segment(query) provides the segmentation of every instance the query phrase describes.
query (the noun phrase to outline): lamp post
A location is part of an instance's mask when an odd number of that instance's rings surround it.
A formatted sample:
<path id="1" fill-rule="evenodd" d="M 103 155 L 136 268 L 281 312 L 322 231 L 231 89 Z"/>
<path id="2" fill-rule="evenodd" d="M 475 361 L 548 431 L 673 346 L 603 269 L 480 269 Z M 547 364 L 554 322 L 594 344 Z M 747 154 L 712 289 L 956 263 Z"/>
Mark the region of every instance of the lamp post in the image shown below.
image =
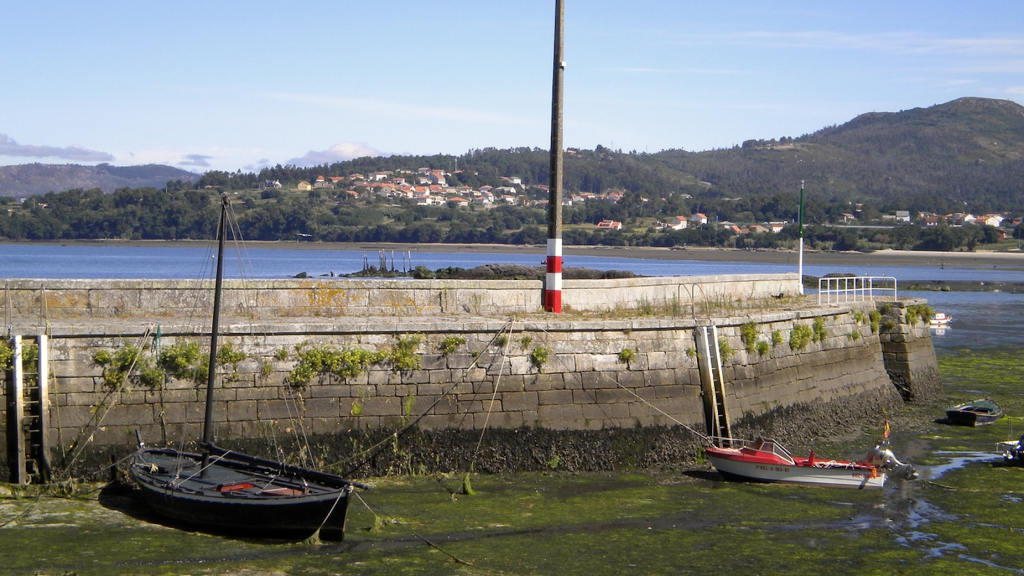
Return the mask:
<path id="1" fill-rule="evenodd" d="M 798 232 L 799 244 L 798 267 L 798 273 L 800 288 L 800 294 L 804 295 L 803 274 L 803 256 L 804 246 L 803 223 L 804 189 L 804 182 L 802 179 L 800 189 L 798 216 Z"/>

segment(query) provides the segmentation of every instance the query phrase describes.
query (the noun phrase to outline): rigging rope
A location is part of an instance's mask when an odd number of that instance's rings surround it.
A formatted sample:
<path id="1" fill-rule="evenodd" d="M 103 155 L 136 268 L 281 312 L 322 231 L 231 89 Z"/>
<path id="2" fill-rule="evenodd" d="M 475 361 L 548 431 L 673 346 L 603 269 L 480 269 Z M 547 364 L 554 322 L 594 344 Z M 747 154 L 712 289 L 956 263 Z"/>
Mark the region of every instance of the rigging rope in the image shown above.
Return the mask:
<path id="1" fill-rule="evenodd" d="M 310 464 L 314 463 L 315 459 L 310 446 L 309 441 L 298 404 L 296 400 L 296 395 L 291 394 L 288 385 L 281 388 L 286 396 L 284 400 L 287 411 L 288 420 L 293 423 L 291 428 L 296 444 L 299 444 L 301 453 L 298 461 Z M 292 416 L 292 409 L 293 405 L 295 409 L 295 417 Z M 298 435 L 301 431 L 301 437 Z"/>
<path id="2" fill-rule="evenodd" d="M 82 441 L 86 433 L 90 428 L 94 429 L 99 427 L 106 416 L 117 403 L 118 394 L 122 391 L 130 376 L 143 350 L 144 345 L 151 333 L 151 327 L 147 327 L 144 333 L 139 339 L 136 348 L 139 352 L 133 356 L 132 360 L 121 381 L 116 388 L 109 390 L 97 406 L 90 421 L 84 426 L 70 447 L 73 454 L 71 459 L 63 464 L 63 473 L 69 474 L 70 468 L 85 449 L 86 442 Z M 105 409 L 101 410 L 109 400 L 110 404 Z"/>
<path id="3" fill-rule="evenodd" d="M 478 363 L 481 356 L 477 356 L 469 366 L 464 371 L 461 379 L 452 383 L 438 395 L 437 399 L 417 416 L 400 429 L 379 442 L 369 447 L 363 451 L 364 457 L 350 468 L 340 475 L 348 477 L 361 468 L 381 451 L 386 444 L 399 438 L 411 429 L 450 394 L 454 388 L 465 381 L 466 376 Z M 516 321 L 511 317 L 506 324 L 502 327 L 488 343 L 485 348 L 493 344 L 502 333 Z M 327 467 L 334 468 L 349 460 L 342 460 Z M 353 461 L 355 457 L 348 459 Z"/>

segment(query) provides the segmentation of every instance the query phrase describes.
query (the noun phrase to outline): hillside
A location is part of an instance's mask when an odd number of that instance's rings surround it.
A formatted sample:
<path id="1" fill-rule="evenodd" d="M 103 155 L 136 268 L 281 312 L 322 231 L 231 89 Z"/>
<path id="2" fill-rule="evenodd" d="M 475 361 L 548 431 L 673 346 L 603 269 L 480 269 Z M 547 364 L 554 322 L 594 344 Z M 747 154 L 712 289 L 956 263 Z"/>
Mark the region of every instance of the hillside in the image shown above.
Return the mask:
<path id="1" fill-rule="evenodd" d="M 668 150 L 652 154 L 616 151 L 599 145 L 593 150 L 572 149 L 565 155 L 564 184 L 565 193 L 622 191 L 648 198 L 666 197 L 673 191 L 701 199 L 769 198 L 793 193 L 803 180 L 815 198 L 832 203 L 872 203 L 880 209 L 924 210 L 948 213 L 968 209 L 974 212 L 1016 212 L 1024 202 L 1024 107 L 1010 101 L 963 97 L 946 104 L 889 113 L 867 112 L 842 125 L 826 127 L 812 134 L 769 140 L 751 140 L 732 148 L 698 152 Z M 487 148 L 460 155 L 404 156 L 365 158 L 314 167 L 277 166 L 252 173 L 211 171 L 201 176 L 166 166 L 145 166 L 128 168 L 40 165 L 0 167 L 0 195 L 27 195 L 78 188 L 99 188 L 107 192 L 120 187 L 163 187 L 167 182 L 181 179 L 202 187 L 238 190 L 256 189 L 266 181 L 278 181 L 287 187 L 322 176 L 340 176 L 425 167 L 449 171 L 449 186 L 502 186 L 501 176 L 519 176 L 524 187 L 547 184 L 549 155 L 546 150 L 525 147 L 503 150 Z"/>
<path id="2" fill-rule="evenodd" d="M 124 167 L 116 167 L 105 163 L 95 166 L 35 164 L 31 164 L 0 167 L 0 196 L 24 197 L 38 195 L 53 191 L 59 192 L 74 189 L 87 189 L 98 188 L 108 193 L 120 188 L 138 188 L 147 187 L 162 188 L 170 181 L 193 182 L 199 178 L 197 174 L 176 168 L 160 165 L 148 165 Z"/>
<path id="3" fill-rule="evenodd" d="M 830 200 L 870 201 L 875 200 L 907 204 L 926 198 L 939 211 L 966 203 L 1002 210 L 1021 205 L 1024 176 L 1024 107 L 1010 101 L 975 98 L 962 98 L 945 104 L 894 113 L 866 113 L 842 125 L 825 128 L 812 134 L 794 138 L 749 141 L 735 148 L 694 154 L 681 151 L 668 151 L 654 155 L 666 168 L 688 173 L 709 184 L 709 192 L 719 197 L 762 195 L 793 189 L 802 179 L 814 193 Z"/>

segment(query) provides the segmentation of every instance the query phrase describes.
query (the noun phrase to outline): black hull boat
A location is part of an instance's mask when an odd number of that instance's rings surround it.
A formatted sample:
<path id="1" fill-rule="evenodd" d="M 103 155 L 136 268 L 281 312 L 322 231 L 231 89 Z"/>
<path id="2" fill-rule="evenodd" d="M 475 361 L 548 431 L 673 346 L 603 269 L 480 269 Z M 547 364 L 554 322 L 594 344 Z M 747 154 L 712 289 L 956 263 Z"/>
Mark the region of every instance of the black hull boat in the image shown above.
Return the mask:
<path id="1" fill-rule="evenodd" d="M 369 488 L 334 475 L 234 452 L 215 446 L 212 441 L 212 411 L 215 383 L 217 342 L 223 274 L 223 255 L 228 203 L 226 195 L 222 202 L 215 288 L 203 440 L 200 453 L 190 453 L 168 448 L 150 448 L 140 444 L 129 465 L 129 472 L 149 507 L 163 517 L 206 532 L 278 539 L 306 538 L 317 534 L 325 540 L 343 540 L 349 498 L 354 488 Z"/>
<path id="2" fill-rule="evenodd" d="M 337 476 L 235 453 L 211 445 L 205 448 L 209 455 L 181 452 L 173 449 L 145 448 L 136 452 L 130 465 L 130 470 L 147 504 L 160 515 L 204 531 L 280 539 L 304 539 L 318 532 L 321 539 L 338 541 L 343 539 L 349 496 L 356 484 Z M 210 460 L 203 474 L 203 458 Z"/>

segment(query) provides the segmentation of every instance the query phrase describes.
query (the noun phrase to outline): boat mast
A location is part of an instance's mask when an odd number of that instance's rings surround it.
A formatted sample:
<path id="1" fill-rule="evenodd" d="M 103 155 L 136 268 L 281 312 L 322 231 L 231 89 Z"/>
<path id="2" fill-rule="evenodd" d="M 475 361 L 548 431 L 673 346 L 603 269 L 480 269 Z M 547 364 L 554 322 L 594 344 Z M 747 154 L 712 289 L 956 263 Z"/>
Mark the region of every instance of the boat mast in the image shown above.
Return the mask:
<path id="1" fill-rule="evenodd" d="M 213 402 L 216 373 L 216 360 L 218 345 L 219 323 L 223 277 L 223 264 L 226 229 L 227 211 L 229 200 L 226 192 L 222 197 L 222 201 L 218 232 L 218 251 L 216 259 L 216 275 L 210 345 L 210 352 L 208 364 L 208 375 L 203 437 L 203 444 L 212 444 L 213 436 L 212 424 L 213 416 Z M 207 453 L 204 449 L 204 460 Z"/>

